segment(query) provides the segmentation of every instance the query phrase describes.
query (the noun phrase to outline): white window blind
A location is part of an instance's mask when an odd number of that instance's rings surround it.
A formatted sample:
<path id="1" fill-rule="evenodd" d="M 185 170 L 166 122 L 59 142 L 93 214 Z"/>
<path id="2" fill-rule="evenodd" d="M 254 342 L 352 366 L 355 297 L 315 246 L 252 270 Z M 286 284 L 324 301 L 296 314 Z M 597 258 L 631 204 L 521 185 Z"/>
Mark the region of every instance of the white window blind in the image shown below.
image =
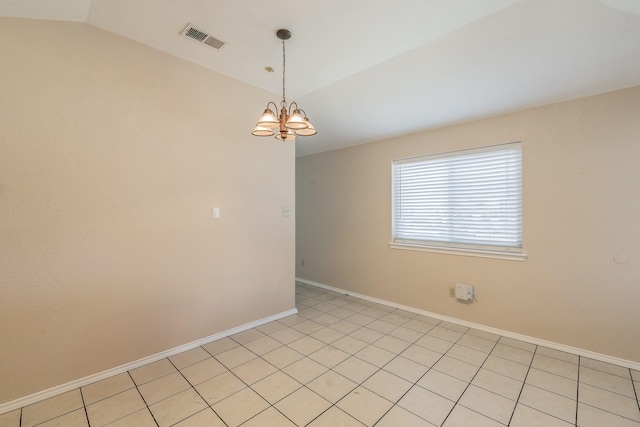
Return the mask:
<path id="1" fill-rule="evenodd" d="M 514 252 L 522 252 L 522 160 L 520 142 L 495 146 L 393 161 L 393 243 Z"/>

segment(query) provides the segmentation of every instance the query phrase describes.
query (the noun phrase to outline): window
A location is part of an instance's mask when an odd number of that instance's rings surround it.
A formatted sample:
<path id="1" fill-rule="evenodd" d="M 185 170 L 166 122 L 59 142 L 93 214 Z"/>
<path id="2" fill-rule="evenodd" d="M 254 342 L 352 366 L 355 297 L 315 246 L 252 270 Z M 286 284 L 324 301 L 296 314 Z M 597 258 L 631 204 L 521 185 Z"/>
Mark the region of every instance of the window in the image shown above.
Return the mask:
<path id="1" fill-rule="evenodd" d="M 522 178 L 521 143 L 510 143 L 501 145 L 393 161 L 392 171 L 393 187 L 393 236 L 392 247 L 430 249 L 440 252 L 471 252 L 476 254 L 497 255 L 501 258 L 525 259 L 522 254 Z"/>

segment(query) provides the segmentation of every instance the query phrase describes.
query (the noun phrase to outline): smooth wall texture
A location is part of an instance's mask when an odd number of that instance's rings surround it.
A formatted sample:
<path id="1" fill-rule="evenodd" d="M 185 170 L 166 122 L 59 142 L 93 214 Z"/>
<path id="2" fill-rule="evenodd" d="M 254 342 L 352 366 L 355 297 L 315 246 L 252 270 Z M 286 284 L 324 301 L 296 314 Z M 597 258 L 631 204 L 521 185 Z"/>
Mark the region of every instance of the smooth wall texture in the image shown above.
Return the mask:
<path id="1" fill-rule="evenodd" d="M 296 176 L 297 229 L 296 234 L 296 273 L 298 277 L 424 310 L 640 363 L 640 340 L 636 339 L 640 326 L 638 306 L 640 292 L 640 87 L 633 88 L 375 143 L 298 158 Z M 523 141 L 523 191 L 524 251 L 529 257 L 523 262 L 390 249 L 391 231 L 391 160 L 515 141 Z M 457 281 L 475 285 L 477 303 L 459 303 L 447 292 Z"/>
<path id="2" fill-rule="evenodd" d="M 282 217 L 282 207 L 294 207 L 294 145 L 250 136 L 251 127 L 271 94 L 86 24 L 0 18 L 0 232 L 0 403 L 5 402 L 121 365 L 294 307 L 294 217 Z M 212 220 L 212 207 L 220 207 L 221 219 Z"/>

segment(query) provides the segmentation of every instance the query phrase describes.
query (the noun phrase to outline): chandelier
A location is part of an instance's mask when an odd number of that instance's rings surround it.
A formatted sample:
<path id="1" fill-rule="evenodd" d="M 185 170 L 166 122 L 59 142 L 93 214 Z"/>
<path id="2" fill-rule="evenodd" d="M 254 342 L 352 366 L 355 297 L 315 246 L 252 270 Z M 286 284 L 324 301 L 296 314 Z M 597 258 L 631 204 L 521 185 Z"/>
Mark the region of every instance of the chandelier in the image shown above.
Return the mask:
<path id="1" fill-rule="evenodd" d="M 282 97 L 279 115 L 276 114 L 278 107 L 274 102 L 269 102 L 266 109 L 262 114 L 252 132 L 253 136 L 275 136 L 277 140 L 294 141 L 296 136 L 311 136 L 316 134 L 317 132 L 307 117 L 305 111 L 298 108 L 297 104 L 293 101 L 288 107 L 285 96 L 285 68 L 286 64 L 285 45 L 285 41 L 291 37 L 291 32 L 286 29 L 280 29 L 276 32 L 276 36 L 282 41 L 282 56 L 283 60 L 282 77 Z"/>

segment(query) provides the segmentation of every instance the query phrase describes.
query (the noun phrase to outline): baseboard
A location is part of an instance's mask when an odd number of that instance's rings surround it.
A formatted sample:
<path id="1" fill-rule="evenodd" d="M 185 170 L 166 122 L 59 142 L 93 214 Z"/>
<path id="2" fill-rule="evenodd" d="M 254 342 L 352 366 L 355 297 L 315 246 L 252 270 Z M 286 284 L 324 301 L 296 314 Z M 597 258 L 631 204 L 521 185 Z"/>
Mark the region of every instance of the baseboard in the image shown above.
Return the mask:
<path id="1" fill-rule="evenodd" d="M 200 346 L 216 340 L 248 330 L 262 325 L 297 313 L 297 309 L 294 308 L 289 310 L 270 316 L 215 334 L 141 359 L 98 373 L 82 378 L 8 402 L 0 404 L 0 415 L 14 410 L 87 385 L 137 368 Z"/>
<path id="2" fill-rule="evenodd" d="M 378 303 L 422 315 L 495 334 L 562 351 L 575 354 L 604 362 L 618 365 L 635 370 L 640 371 L 640 362 L 623 359 L 612 356 L 591 351 L 541 339 L 479 324 L 411 307 L 353 292 L 309 280 L 296 277 L 295 281 L 344 294 L 346 294 L 369 301 Z"/>

